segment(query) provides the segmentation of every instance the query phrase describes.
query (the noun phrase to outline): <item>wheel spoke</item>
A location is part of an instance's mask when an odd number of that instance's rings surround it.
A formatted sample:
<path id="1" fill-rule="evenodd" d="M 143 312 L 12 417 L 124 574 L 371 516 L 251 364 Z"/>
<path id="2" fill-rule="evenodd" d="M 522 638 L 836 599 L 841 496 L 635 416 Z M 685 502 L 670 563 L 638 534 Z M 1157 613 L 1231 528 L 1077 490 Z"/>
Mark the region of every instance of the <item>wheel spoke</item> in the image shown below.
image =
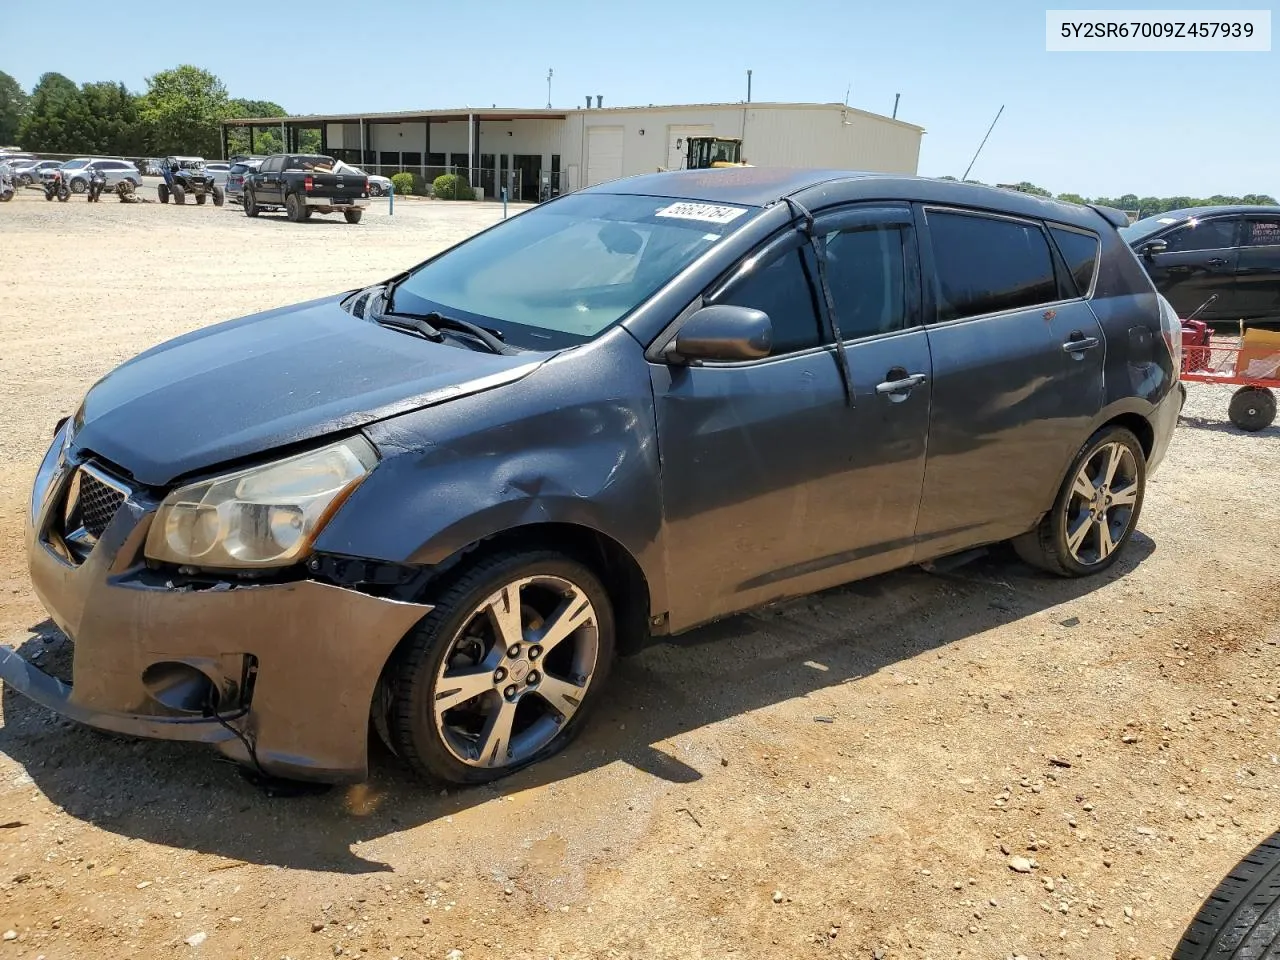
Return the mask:
<path id="1" fill-rule="evenodd" d="M 1112 499 L 1111 504 L 1112 507 L 1135 507 L 1137 502 L 1138 486 L 1135 481 L 1128 486 L 1118 490 L 1113 488 L 1111 492 Z"/>
<path id="2" fill-rule="evenodd" d="M 579 628 L 594 621 L 595 614 L 593 608 L 585 594 L 574 587 L 571 592 L 549 618 L 539 635 L 530 641 L 542 646 L 544 655 Z"/>
<path id="3" fill-rule="evenodd" d="M 1085 469 L 1082 468 L 1078 474 L 1073 484 L 1072 493 L 1082 498 L 1087 502 L 1092 500 L 1096 492 L 1096 488 L 1092 480 L 1090 480 Z"/>
<path id="4" fill-rule="evenodd" d="M 516 710 L 516 704 L 502 698 L 499 705 L 487 719 L 479 738 L 479 760 L 484 766 L 501 767 L 507 763 L 507 754 L 510 748 L 512 731 Z"/>
<path id="5" fill-rule="evenodd" d="M 433 706 L 438 716 L 468 700 L 494 688 L 493 673 L 488 669 L 480 669 L 444 675 L 437 683 L 437 692 Z"/>
<path id="6" fill-rule="evenodd" d="M 1105 514 L 1104 514 L 1097 519 L 1099 560 L 1104 559 L 1110 555 L 1115 548 L 1115 543 L 1112 538 L 1111 533 L 1110 526 Z"/>
<path id="7" fill-rule="evenodd" d="M 1125 451 L 1123 446 L 1117 442 L 1108 447 L 1108 461 L 1102 477 L 1100 486 L 1109 489 L 1115 478 L 1116 473 L 1121 463 Z"/>
<path id="8" fill-rule="evenodd" d="M 503 652 L 513 645 L 524 641 L 521 617 L 520 586 L 517 582 L 508 585 L 490 597 L 486 604 L 491 616 L 497 640 L 502 646 Z"/>
<path id="9" fill-rule="evenodd" d="M 1087 512 L 1081 514 L 1074 529 L 1069 531 L 1067 537 L 1067 545 L 1072 555 L 1078 558 L 1080 550 L 1093 524 L 1093 518 Z"/>
<path id="10" fill-rule="evenodd" d="M 567 721 L 577 711 L 586 692 L 585 686 L 580 687 L 569 681 L 545 674 L 533 692 L 543 699 Z"/>

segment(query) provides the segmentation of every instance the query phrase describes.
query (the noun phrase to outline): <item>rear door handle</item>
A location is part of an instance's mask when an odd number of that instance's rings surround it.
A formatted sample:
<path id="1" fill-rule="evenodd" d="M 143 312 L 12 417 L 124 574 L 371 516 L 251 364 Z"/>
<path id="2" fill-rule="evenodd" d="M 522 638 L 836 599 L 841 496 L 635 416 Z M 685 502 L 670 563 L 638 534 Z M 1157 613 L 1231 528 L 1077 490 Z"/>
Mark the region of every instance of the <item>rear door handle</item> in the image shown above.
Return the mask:
<path id="1" fill-rule="evenodd" d="M 1099 338 L 1079 336 L 1068 341 L 1062 344 L 1063 352 L 1071 355 L 1081 354 L 1085 351 L 1098 347 L 1101 344 Z"/>
<path id="2" fill-rule="evenodd" d="M 899 379 L 889 380 L 878 384 L 875 389 L 878 394 L 887 395 L 895 403 L 905 399 L 913 388 L 919 386 L 927 381 L 927 376 L 922 373 L 915 373 Z M 898 371 L 890 371 L 891 375 Z"/>

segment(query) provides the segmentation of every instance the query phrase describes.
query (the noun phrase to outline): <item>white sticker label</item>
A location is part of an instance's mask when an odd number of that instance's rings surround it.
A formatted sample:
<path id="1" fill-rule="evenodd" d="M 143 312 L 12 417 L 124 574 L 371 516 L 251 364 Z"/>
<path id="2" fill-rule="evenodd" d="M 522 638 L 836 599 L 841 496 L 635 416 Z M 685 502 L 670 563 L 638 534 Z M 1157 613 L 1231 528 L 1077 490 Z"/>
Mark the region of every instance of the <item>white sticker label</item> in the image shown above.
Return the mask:
<path id="1" fill-rule="evenodd" d="M 658 210 L 654 216 L 721 224 L 729 223 L 747 212 L 745 208 L 729 206 L 688 202 L 679 202 Z"/>

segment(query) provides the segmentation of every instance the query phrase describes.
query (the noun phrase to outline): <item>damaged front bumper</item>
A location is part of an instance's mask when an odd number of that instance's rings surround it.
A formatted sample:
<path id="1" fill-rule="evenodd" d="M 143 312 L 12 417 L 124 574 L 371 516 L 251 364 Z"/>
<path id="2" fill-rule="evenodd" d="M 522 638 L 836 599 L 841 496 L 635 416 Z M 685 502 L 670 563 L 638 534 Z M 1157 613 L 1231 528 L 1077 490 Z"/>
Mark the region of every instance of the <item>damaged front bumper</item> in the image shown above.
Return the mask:
<path id="1" fill-rule="evenodd" d="M 358 781 L 367 777 L 367 741 L 371 702 L 383 666 L 398 642 L 431 607 L 382 598 L 313 580 L 178 585 L 144 564 L 143 548 L 157 502 L 125 488 L 127 495 L 94 543 L 75 542 L 60 529 L 77 469 L 55 445 L 39 475 L 33 496 L 26 541 L 32 585 L 53 620 L 73 642 L 72 683 L 63 683 L 8 649 L 0 648 L 0 679 L 20 693 L 66 717 L 103 730 L 142 737 L 211 743 L 227 756 L 276 776 L 329 782 Z"/>

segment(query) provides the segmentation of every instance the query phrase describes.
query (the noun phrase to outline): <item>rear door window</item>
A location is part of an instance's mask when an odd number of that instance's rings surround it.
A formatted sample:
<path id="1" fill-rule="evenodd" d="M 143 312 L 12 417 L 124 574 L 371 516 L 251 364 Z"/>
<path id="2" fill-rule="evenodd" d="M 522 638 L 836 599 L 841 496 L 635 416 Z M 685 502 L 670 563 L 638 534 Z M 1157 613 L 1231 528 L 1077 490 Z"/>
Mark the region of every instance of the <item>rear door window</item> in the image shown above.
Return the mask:
<path id="1" fill-rule="evenodd" d="M 1099 252 L 1100 242 L 1097 236 L 1090 233 L 1056 227 L 1050 227 L 1050 232 L 1061 254 L 1073 281 L 1076 292 L 1082 297 L 1088 297 L 1091 293 Z"/>
<path id="2" fill-rule="evenodd" d="M 926 214 L 934 263 L 938 323 L 998 312 L 1032 307 L 1059 300 L 1059 293 L 1049 246 L 1040 224 L 983 215 L 931 209 Z"/>
<path id="3" fill-rule="evenodd" d="M 902 329 L 907 325 L 906 254 L 910 225 L 905 215 L 901 222 L 854 222 L 830 232 L 819 225 L 819 233 L 824 235 L 827 260 L 827 276 L 842 336 L 846 341 Z"/>
<path id="4" fill-rule="evenodd" d="M 1280 247 L 1280 216 L 1258 216 L 1246 218 L 1242 245 L 1247 247 L 1270 246 Z"/>

